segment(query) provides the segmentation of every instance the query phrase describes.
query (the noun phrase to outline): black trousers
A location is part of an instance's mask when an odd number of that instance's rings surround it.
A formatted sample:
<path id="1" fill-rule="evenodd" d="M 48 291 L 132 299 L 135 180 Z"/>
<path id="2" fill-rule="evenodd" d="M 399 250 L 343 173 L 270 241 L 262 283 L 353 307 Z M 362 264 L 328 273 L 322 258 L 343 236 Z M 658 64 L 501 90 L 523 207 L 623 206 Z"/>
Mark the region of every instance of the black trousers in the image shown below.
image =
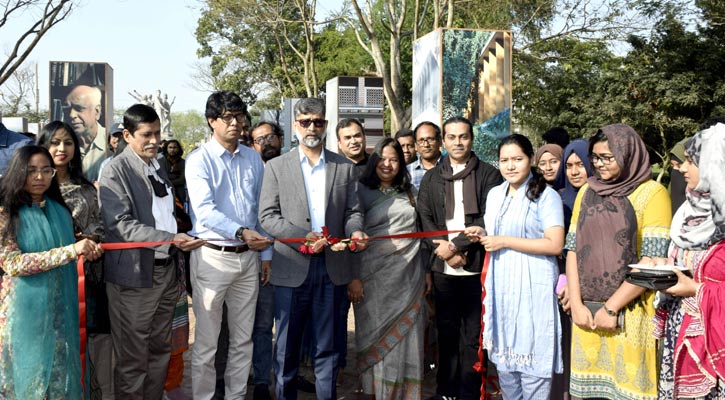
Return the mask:
<path id="1" fill-rule="evenodd" d="M 436 319 L 438 338 L 439 351 L 437 377 L 437 394 L 444 396 L 453 396 L 463 399 L 479 399 L 482 382 L 481 374 L 473 370 L 473 365 L 478 361 L 478 350 L 481 325 L 481 290 L 480 275 L 464 276 L 454 276 L 441 273 L 433 272 L 433 281 L 435 293 Z"/>

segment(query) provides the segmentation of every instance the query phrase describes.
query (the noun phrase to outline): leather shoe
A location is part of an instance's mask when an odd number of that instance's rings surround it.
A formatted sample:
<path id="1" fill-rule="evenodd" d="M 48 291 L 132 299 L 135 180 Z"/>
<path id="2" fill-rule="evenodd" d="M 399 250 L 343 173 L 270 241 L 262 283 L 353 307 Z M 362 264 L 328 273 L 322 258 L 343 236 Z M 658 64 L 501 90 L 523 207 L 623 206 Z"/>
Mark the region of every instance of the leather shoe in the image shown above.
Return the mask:
<path id="1" fill-rule="evenodd" d="M 301 375 L 297 375 L 296 380 L 296 384 L 297 390 L 307 393 L 316 393 L 316 391 L 315 384 L 306 379 L 305 377 Z"/>
<path id="2" fill-rule="evenodd" d="M 272 400 L 272 398 L 269 391 L 268 385 L 264 384 L 258 384 L 260 385 L 255 385 L 254 389 L 253 400 Z"/>

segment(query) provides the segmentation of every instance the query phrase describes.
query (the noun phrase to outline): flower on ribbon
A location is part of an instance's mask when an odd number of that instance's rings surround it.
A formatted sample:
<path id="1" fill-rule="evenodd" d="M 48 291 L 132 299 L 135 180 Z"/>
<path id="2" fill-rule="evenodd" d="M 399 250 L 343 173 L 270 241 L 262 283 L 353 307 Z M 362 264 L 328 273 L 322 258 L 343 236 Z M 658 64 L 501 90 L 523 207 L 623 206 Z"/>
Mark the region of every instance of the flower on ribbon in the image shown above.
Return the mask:
<path id="1" fill-rule="evenodd" d="M 347 249 L 354 252 L 357 248 L 357 244 L 350 239 L 342 239 L 331 237 L 327 226 L 322 226 L 322 238 L 315 240 L 308 239 L 298 247 L 299 252 L 303 254 L 314 254 L 314 248 L 317 243 L 324 241 L 323 247 L 329 245 L 332 251 L 343 251 Z"/>

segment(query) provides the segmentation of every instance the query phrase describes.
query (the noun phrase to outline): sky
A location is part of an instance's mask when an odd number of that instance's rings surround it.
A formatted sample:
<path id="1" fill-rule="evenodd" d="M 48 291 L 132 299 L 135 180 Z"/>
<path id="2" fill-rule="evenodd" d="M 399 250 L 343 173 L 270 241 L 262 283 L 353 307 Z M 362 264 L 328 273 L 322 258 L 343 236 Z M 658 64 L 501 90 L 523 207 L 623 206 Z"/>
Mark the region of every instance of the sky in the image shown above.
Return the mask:
<path id="1" fill-rule="evenodd" d="M 81 0 L 69 17 L 52 28 L 40 41 L 26 61 L 32 64 L 38 63 L 41 109 L 48 109 L 49 61 L 106 62 L 113 68 L 114 80 L 114 109 L 124 109 L 136 102 L 128 92 L 135 90 L 142 94 L 151 94 L 159 90 L 171 99 L 176 97 L 172 112 L 195 110 L 203 113 L 206 100 L 209 94 L 194 88 L 195 63 L 199 61 L 196 52 L 198 45 L 194 36 L 194 32 L 202 3 L 198 0 Z M 16 17 L 0 30 L 0 55 L 9 53 L 16 40 L 30 23 L 30 19 L 26 16 Z M 337 0 L 318 1 L 318 15 L 322 15 L 333 6 L 337 7 Z"/>

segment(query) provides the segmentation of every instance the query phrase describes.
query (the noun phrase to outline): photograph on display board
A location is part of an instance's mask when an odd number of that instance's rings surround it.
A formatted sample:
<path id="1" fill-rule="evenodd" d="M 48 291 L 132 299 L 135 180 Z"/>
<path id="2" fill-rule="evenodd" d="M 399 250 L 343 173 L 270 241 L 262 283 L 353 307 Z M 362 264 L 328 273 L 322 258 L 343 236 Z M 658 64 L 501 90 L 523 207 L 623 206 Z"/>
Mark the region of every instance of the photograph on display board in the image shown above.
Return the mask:
<path id="1" fill-rule="evenodd" d="M 472 121 L 474 130 L 474 149 L 479 158 L 497 166 L 497 147 L 500 139 L 510 134 L 511 128 L 511 35 L 509 31 L 466 30 L 462 29 L 440 29 L 418 39 L 414 44 L 413 99 L 413 118 L 414 124 L 433 114 L 434 109 L 439 112 L 439 119 L 432 122 L 442 123 L 450 117 L 462 116 Z M 439 76 L 433 75 L 433 69 Z M 416 86 L 417 81 L 422 83 Z"/>
<path id="2" fill-rule="evenodd" d="M 108 149 L 106 129 L 112 122 L 112 70 L 107 63 L 61 62 L 51 61 L 49 69 L 50 73 L 50 102 L 49 106 L 50 114 L 50 120 L 60 120 L 69 124 L 77 135 L 80 143 L 84 174 L 91 182 L 96 181 L 101 162 L 108 156 Z"/>

